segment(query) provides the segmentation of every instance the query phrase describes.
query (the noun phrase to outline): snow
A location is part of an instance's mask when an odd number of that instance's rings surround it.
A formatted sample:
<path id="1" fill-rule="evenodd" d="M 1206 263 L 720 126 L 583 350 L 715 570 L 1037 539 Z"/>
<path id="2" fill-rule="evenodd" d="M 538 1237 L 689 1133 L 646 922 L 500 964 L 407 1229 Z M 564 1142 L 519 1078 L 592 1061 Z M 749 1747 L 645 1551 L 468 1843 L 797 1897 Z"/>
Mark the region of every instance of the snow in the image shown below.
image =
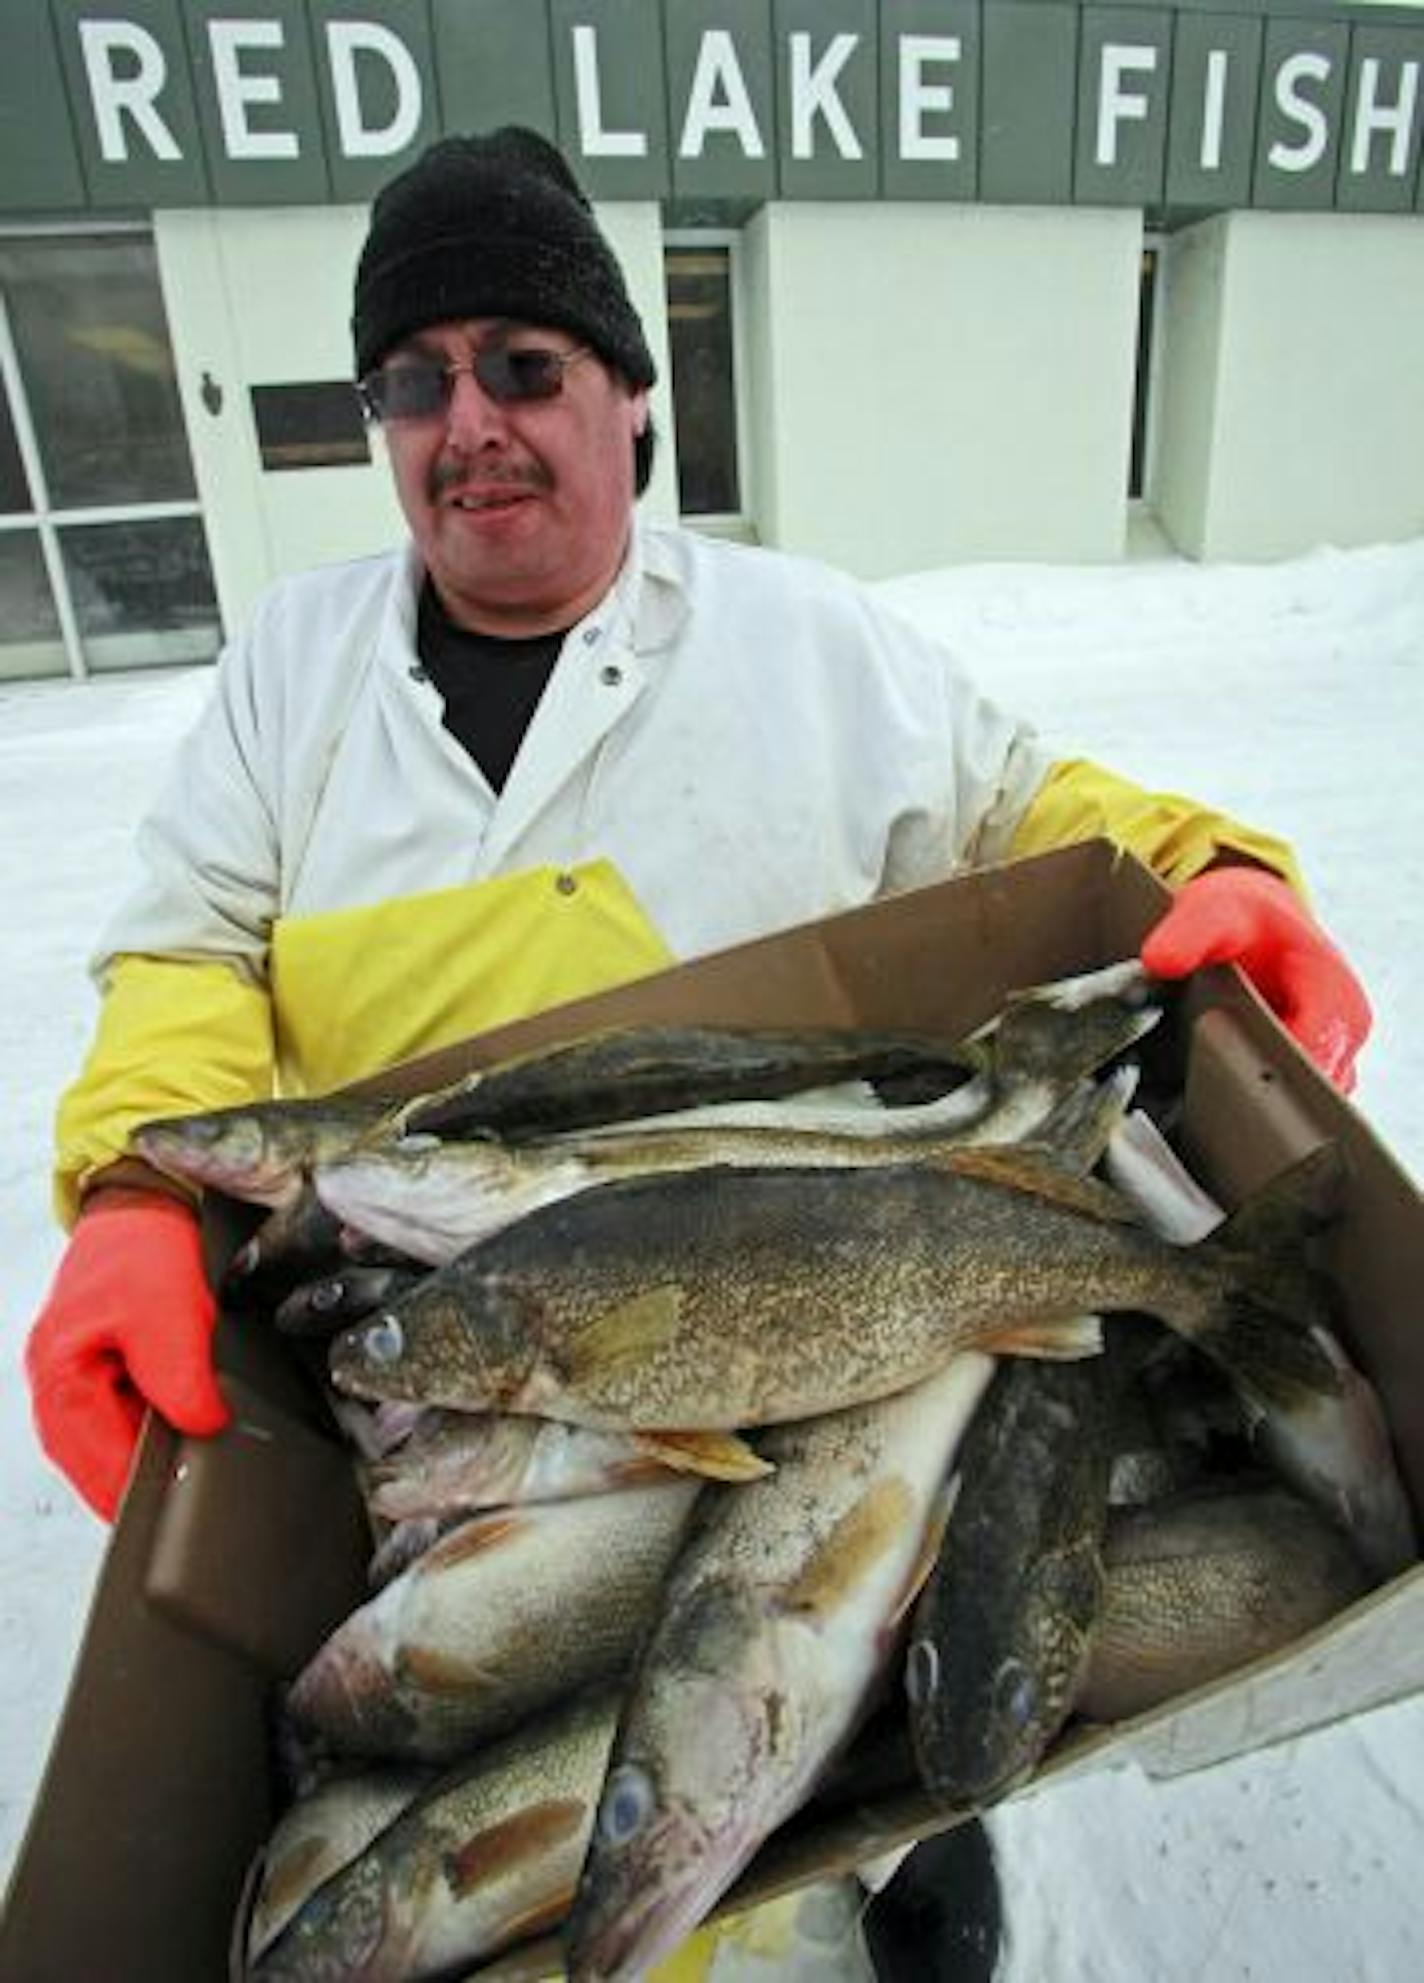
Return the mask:
<path id="1" fill-rule="evenodd" d="M 1376 1006 L 1376 1032 L 1362 1059 L 1357 1103 L 1413 1175 L 1424 1173 L 1424 1039 L 1413 1030 L 1424 934 L 1424 539 L 1408 544 L 1315 553 L 1278 565 L 1205 567 L 1155 555 L 1108 567 L 969 566 L 888 581 L 876 589 L 903 613 L 952 640 L 985 690 L 1032 717 L 1062 755 L 1088 755 L 1150 785 L 1188 792 L 1291 839 L 1301 857 L 1318 913 L 1359 971 Z M 1424 1974 L 1424 1914 L 1414 1890 L 1424 1831 L 1424 1697 L 1182 1779 L 1151 1781 L 1130 1764 L 1044 1789 L 994 1816 L 1009 1927 L 1006 1983 L 1115 1983 L 1292 1976 L 1296 1983 L 1403 1983 Z M 83 960 L 129 860 L 132 829 L 176 740 L 196 714 L 210 677 L 193 670 L 71 683 L 0 685 L 0 777 L 6 833 L 0 851 L 7 999 L 0 1011 L 6 1126 L 0 1152 L 0 1228 L 7 1238 L 0 1381 L 0 1867 L 10 1865 L 39 1782 L 103 1546 L 105 1533 L 45 1462 L 32 1437 L 21 1366 L 23 1339 L 60 1251 L 48 1204 L 46 1161 L 54 1101 L 82 1058 L 95 1012 Z"/>

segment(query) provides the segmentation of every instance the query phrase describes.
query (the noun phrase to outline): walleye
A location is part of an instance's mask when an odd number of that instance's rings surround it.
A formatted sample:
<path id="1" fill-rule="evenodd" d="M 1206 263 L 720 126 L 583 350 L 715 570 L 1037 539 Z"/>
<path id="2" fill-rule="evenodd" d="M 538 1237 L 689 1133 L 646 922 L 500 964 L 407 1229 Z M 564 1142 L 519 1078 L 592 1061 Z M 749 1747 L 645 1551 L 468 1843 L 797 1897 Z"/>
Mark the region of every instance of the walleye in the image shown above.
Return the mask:
<path id="1" fill-rule="evenodd" d="M 951 1133 L 937 1141 L 922 1124 L 911 1134 L 893 1128 L 886 1112 L 865 1110 L 865 1129 L 829 1132 L 785 1122 L 775 1127 L 716 1126 L 679 1128 L 675 1118 L 621 1135 L 508 1146 L 474 1142 L 395 1147 L 341 1158 L 318 1169 L 315 1181 L 320 1198 L 347 1227 L 403 1249 L 427 1264 L 441 1266 L 532 1212 L 608 1182 L 712 1168 L 861 1168 L 907 1163 L 930 1164 L 961 1141 Z"/>
<path id="2" fill-rule="evenodd" d="M 1289 1643 L 1363 1595 L 1369 1583 L 1343 1537 L 1292 1492 L 1270 1483 L 1232 1491 L 1196 1491 L 1112 1516 L 1105 1546 L 1107 1587 L 1076 1708 L 1094 1721 L 1114 1721 L 1134 1715 Z"/>
<path id="3" fill-rule="evenodd" d="M 286 1700 L 296 1734 L 338 1754 L 447 1760 L 504 1731 L 578 1688 L 612 1679 L 628 1661 L 680 1542 L 700 1482 L 672 1476 L 666 1483 L 477 1516 L 452 1530 L 339 1626 L 294 1681 Z"/>
<path id="4" fill-rule="evenodd" d="M 912 1069 L 939 1071 L 948 1087 L 964 1078 L 955 1043 L 932 1035 L 835 1028 L 789 1030 L 703 1026 L 645 1026 L 600 1031 L 491 1065 L 423 1100 L 408 1113 L 411 1133 L 433 1131 L 445 1138 L 492 1134 L 511 1141 L 662 1113 L 709 1101 L 749 1097 L 774 1098 L 851 1079 L 883 1078 Z"/>
<path id="5" fill-rule="evenodd" d="M 1411 1506 L 1396 1464 L 1391 1436 L 1377 1391 L 1352 1361 L 1322 1315 L 1311 1322 L 1311 1334 L 1322 1358 L 1333 1368 L 1334 1384 L 1281 1397 L 1247 1394 L 1243 1400 L 1259 1450 L 1283 1478 L 1350 1537 L 1365 1565 L 1383 1580 L 1399 1574 L 1418 1559 L 1419 1547 Z M 1157 1232 L 1182 1244 L 1197 1240 L 1219 1226 L 1225 1214 L 1190 1175 L 1148 1117 L 1135 1111 L 1112 1133 L 1108 1148 L 1109 1175 Z"/>
<path id="6" fill-rule="evenodd" d="M 353 1859 L 317 1888 L 278 1936 L 246 1971 L 250 1983 L 322 1983 L 359 1978 L 365 1983 L 424 1983 L 465 1973 L 466 1967 L 559 1922 L 567 1910 L 586 1851 L 615 1722 L 616 1700 L 607 1693 L 575 1700 L 459 1766 L 420 1794 Z"/>
<path id="7" fill-rule="evenodd" d="M 144 1159 L 169 1176 L 274 1208 L 290 1207 L 300 1197 L 313 1166 L 344 1151 L 399 1135 L 406 1105 L 380 1100 L 335 1097 L 324 1100 L 273 1100 L 148 1122 L 135 1128 L 131 1140 Z"/>
<path id="8" fill-rule="evenodd" d="M 909 1725 L 919 1777 L 938 1802 L 951 1810 L 990 1805 L 1028 1777 L 1067 1718 L 1078 1691 L 1103 1590 L 1102 1540 L 1106 1520 L 1110 1450 L 1107 1434 L 1107 1358 L 1085 1363 L 1004 1362 L 968 1433 L 957 1462 L 958 1492 L 939 1556 L 914 1610 L 905 1673 Z"/>
<path id="9" fill-rule="evenodd" d="M 970 1354 L 898 1397 L 764 1434 L 761 1445 L 777 1472 L 752 1486 L 710 1491 L 671 1575 L 620 1723 L 588 1858 L 568 1930 L 568 1973 L 572 1981 L 639 1977 L 702 1920 L 770 1832 L 800 1806 L 855 1722 L 923 1567 L 926 1529 L 952 1452 L 992 1373 L 989 1359 Z"/>
<path id="10" fill-rule="evenodd" d="M 1143 1230 L 1119 1196 L 1017 1150 L 948 1152 L 938 1164 L 842 1170 L 707 1170 L 611 1184 L 534 1213 L 431 1274 L 397 1304 L 334 1339 L 328 1358 L 336 1388 L 372 1398 L 416 1398 L 461 1409 L 506 1409 L 608 1429 L 743 1427 L 811 1416 L 888 1394 L 930 1374 L 963 1349 L 1072 1357 L 1098 1348 L 1097 1313 L 1130 1308 L 1156 1314 L 1259 1391 L 1334 1381 L 1333 1372 L 1303 1328 L 1323 1298 L 1301 1257 L 1322 1182 L 1335 1176 L 1329 1149 L 1279 1178 L 1198 1249 L 1176 1249 Z"/>

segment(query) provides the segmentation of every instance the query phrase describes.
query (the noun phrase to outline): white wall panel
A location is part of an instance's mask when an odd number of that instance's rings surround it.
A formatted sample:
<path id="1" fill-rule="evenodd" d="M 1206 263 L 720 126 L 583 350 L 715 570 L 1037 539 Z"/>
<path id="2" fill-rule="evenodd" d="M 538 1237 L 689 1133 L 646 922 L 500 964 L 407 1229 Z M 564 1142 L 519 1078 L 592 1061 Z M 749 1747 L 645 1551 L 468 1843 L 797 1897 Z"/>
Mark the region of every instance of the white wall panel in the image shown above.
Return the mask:
<path id="1" fill-rule="evenodd" d="M 1410 216 L 1240 213 L 1227 216 L 1217 414 L 1209 500 L 1199 555 L 1209 558 L 1262 559 L 1294 555 L 1319 544 L 1358 545 L 1413 536 L 1424 530 L 1424 364 L 1420 349 L 1424 316 L 1424 220 Z"/>
<path id="2" fill-rule="evenodd" d="M 769 206 L 752 225 L 748 270 L 752 351 L 760 368 L 753 447 L 755 518 L 763 541 L 824 557 L 864 576 L 886 575 L 966 559 L 1113 559 L 1123 551 L 1142 217 L 1134 210 L 1003 208 L 897 203 L 825 204 Z"/>

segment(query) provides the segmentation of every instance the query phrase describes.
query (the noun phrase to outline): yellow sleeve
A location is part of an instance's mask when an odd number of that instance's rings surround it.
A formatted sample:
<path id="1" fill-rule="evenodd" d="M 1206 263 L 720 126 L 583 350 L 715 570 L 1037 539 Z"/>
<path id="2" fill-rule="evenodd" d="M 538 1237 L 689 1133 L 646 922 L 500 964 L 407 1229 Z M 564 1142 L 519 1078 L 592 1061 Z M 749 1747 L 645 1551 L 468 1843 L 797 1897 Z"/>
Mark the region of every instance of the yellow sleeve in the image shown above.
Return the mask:
<path id="1" fill-rule="evenodd" d="M 1139 858 L 1169 885 L 1178 886 L 1224 858 L 1238 857 L 1281 875 L 1304 899 L 1306 891 L 1295 855 L 1287 843 L 1174 793 L 1150 792 L 1089 761 L 1080 759 L 1058 762 L 1049 771 L 1018 824 L 1009 851 L 1014 858 L 1029 855 L 1103 835 Z"/>
<path id="2" fill-rule="evenodd" d="M 273 1025 L 267 989 L 226 963 L 122 954 L 110 964 L 95 1038 L 81 1073 L 61 1098 L 57 1114 L 54 1204 L 62 1225 L 72 1226 L 85 1184 L 93 1175 L 126 1153 L 130 1129 L 148 1119 L 231 1105 L 269 1096 L 273 1085 Z"/>

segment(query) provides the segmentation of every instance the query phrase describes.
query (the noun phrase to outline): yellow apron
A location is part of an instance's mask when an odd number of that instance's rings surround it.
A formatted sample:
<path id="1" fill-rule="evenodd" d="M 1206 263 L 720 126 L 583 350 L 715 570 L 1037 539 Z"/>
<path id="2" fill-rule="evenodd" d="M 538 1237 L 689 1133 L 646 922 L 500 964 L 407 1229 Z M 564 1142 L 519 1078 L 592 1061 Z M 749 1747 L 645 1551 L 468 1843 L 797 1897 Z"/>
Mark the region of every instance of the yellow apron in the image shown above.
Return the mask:
<path id="1" fill-rule="evenodd" d="M 282 1093 L 322 1093 L 397 1062 L 646 974 L 674 960 L 612 864 L 599 860 L 575 869 L 538 868 L 476 884 L 388 902 L 278 921 L 272 933 L 271 977 L 278 1087 Z"/>

